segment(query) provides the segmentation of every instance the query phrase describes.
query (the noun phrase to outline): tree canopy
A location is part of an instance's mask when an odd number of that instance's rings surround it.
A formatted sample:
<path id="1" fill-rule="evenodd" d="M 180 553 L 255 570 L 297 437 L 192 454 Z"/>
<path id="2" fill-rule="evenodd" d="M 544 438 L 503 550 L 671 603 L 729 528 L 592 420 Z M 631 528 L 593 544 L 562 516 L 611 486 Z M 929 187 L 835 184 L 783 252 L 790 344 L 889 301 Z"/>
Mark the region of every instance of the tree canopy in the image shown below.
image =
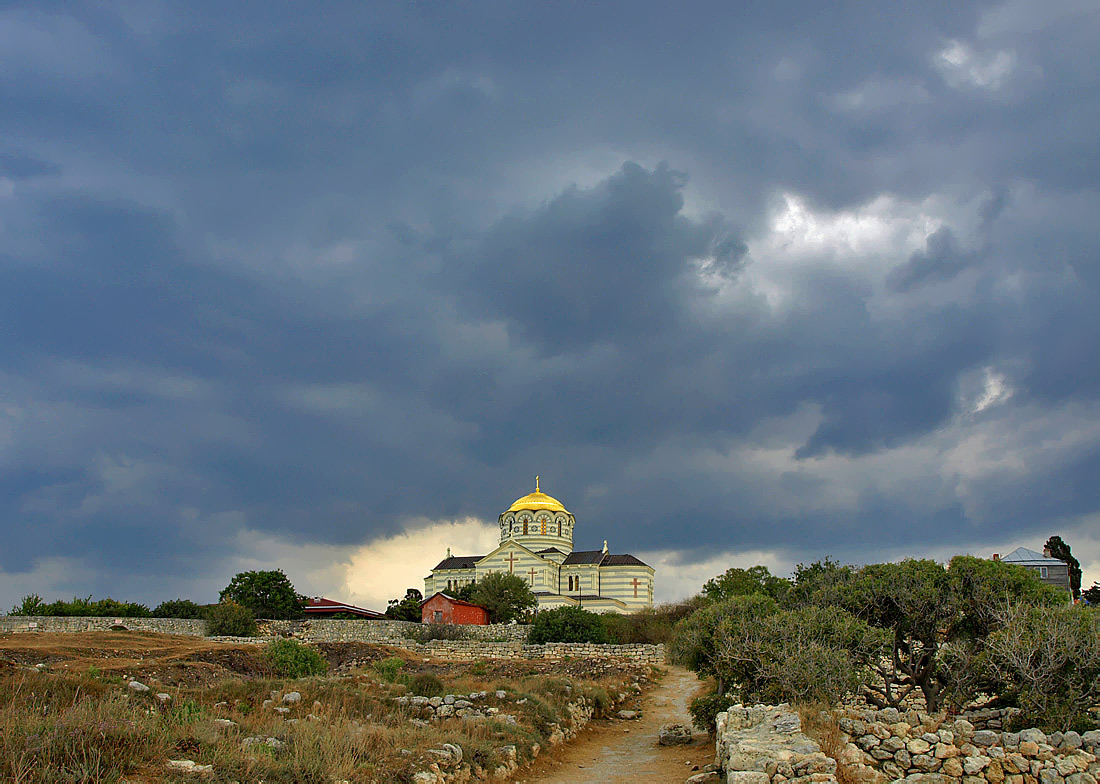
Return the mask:
<path id="1" fill-rule="evenodd" d="M 1062 540 L 1060 536 L 1054 535 L 1047 540 L 1045 546 L 1050 552 L 1052 557 L 1065 562 L 1068 568 L 1071 589 L 1074 599 L 1079 598 L 1081 594 L 1082 572 L 1079 561 L 1072 555 L 1070 546 Z"/>
<path id="2" fill-rule="evenodd" d="M 527 581 L 517 575 L 500 572 L 489 572 L 479 580 L 465 588 L 459 597 L 483 607 L 489 612 L 490 623 L 507 623 L 525 619 L 536 606 L 537 601 Z"/>
<path id="3" fill-rule="evenodd" d="M 421 604 L 423 597 L 421 592 L 414 588 L 408 588 L 405 595 L 401 600 L 396 598 L 389 600 L 385 614 L 388 618 L 419 623 L 422 619 Z"/>
<path id="4" fill-rule="evenodd" d="M 222 602 L 229 600 L 250 610 L 255 618 L 272 619 L 294 619 L 303 617 L 306 598 L 297 594 L 292 584 L 282 570 L 278 570 L 241 572 L 234 576 L 229 585 L 218 594 Z"/>

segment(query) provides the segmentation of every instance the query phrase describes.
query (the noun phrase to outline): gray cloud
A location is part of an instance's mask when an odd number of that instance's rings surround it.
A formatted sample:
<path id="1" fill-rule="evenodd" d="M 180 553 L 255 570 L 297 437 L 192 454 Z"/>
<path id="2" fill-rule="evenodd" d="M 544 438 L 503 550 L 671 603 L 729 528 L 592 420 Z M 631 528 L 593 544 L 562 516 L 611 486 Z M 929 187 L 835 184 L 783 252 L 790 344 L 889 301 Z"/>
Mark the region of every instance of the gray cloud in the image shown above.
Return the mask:
<path id="1" fill-rule="evenodd" d="M 1100 108 L 1088 45 L 1100 28 L 1096 11 L 1071 4 L 987 4 L 945 10 L 844 6 L 810 17 L 796 4 L 737 9 L 703 4 L 670 20 L 660 7 L 513 8 L 326 10 L 203 8 L 201 26 L 170 10 L 79 6 L 1 12 L 0 94 L 0 314 L 0 518 L 6 522 L 0 586 L 45 592 L 75 589 L 58 575 L 76 574 L 96 592 L 204 589 L 247 556 L 248 536 L 349 547 L 435 520 L 472 514 L 491 519 L 539 473 L 585 524 L 579 545 L 674 551 L 687 564 L 737 549 L 780 553 L 784 564 L 830 552 L 856 561 L 919 552 L 931 542 L 983 547 L 1000 539 L 1036 541 L 1095 515 L 1100 319 L 1095 138 Z"/>

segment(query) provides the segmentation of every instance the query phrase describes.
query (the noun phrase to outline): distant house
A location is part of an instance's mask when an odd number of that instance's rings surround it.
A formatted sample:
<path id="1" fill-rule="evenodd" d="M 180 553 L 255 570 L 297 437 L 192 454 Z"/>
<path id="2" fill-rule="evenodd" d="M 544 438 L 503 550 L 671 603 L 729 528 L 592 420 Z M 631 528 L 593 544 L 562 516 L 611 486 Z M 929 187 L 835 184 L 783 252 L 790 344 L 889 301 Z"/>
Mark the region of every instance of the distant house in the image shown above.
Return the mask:
<path id="1" fill-rule="evenodd" d="M 371 610 L 332 600 L 322 597 L 314 597 L 309 600 L 304 610 L 306 618 L 332 618 L 338 615 L 351 615 L 361 619 L 370 620 L 386 620 L 386 615 Z"/>
<path id="2" fill-rule="evenodd" d="M 489 621 L 489 613 L 484 607 L 449 596 L 441 592 L 437 592 L 421 603 L 422 623 L 436 623 L 460 625 L 487 625 Z"/>
<path id="3" fill-rule="evenodd" d="M 1038 573 L 1042 582 L 1058 587 L 1071 592 L 1068 564 L 1051 556 L 1048 548 L 1041 553 L 1024 547 L 1020 547 L 1005 556 L 994 554 L 993 559 L 1022 566 Z"/>

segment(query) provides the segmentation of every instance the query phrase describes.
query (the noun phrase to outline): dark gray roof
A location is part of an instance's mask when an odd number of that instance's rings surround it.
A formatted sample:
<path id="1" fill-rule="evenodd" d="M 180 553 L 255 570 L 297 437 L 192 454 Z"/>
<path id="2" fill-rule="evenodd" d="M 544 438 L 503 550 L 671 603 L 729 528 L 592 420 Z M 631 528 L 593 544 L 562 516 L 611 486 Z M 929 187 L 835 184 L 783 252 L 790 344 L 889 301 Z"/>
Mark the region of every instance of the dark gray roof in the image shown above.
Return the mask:
<path id="1" fill-rule="evenodd" d="M 544 554 L 553 552 L 556 553 L 561 553 L 560 549 L 553 547 L 549 547 L 538 551 L 537 550 L 537 554 Z"/>
<path id="2" fill-rule="evenodd" d="M 648 566 L 646 564 L 631 554 L 623 554 L 613 555 L 601 550 L 592 551 L 574 551 L 564 560 L 563 565 L 587 564 L 595 564 L 603 566 L 630 565 Z"/>
<path id="3" fill-rule="evenodd" d="M 594 550 L 592 551 L 574 551 L 567 556 L 562 565 L 585 564 L 600 564 L 606 554 L 603 550 Z"/>
<path id="4" fill-rule="evenodd" d="M 646 564 L 634 556 L 629 554 L 621 554 L 619 555 L 608 555 L 603 561 L 601 565 L 605 566 L 624 565 L 635 565 L 648 566 Z"/>
<path id="5" fill-rule="evenodd" d="M 450 569 L 465 569 L 474 568 L 477 562 L 481 560 L 485 556 L 477 555 L 470 556 L 452 556 L 441 561 L 433 570 Z"/>

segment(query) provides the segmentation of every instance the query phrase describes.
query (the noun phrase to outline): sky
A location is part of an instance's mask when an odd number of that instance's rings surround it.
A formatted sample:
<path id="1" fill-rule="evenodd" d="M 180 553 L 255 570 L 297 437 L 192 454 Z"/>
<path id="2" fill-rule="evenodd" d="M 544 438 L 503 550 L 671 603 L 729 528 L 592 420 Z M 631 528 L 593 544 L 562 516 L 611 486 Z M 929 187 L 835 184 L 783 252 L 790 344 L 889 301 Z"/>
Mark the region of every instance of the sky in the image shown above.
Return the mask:
<path id="1" fill-rule="evenodd" d="M 577 516 L 576 547 L 634 553 L 655 567 L 658 601 L 687 597 L 725 568 L 763 563 L 779 574 L 826 556 L 848 563 L 1004 553 L 1060 534 L 1083 564 L 1086 587 L 1100 578 L 1100 76 L 1100 6 L 1091 0 L 926 3 L 187 3 L 0 3 L 0 611 L 28 595 L 212 602 L 238 570 L 283 568 L 299 591 L 380 608 L 421 581 L 445 554 L 485 554 L 495 545 L 497 515 L 539 482 Z"/>

